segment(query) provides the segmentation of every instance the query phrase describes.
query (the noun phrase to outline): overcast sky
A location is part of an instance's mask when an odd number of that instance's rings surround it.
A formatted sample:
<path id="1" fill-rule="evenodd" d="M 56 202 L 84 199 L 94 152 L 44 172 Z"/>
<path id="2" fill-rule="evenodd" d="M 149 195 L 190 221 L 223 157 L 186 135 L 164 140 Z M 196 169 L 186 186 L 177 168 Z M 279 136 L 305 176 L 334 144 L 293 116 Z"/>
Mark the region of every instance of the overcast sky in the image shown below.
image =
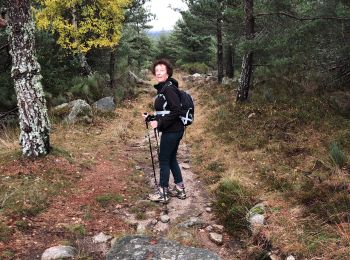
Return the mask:
<path id="1" fill-rule="evenodd" d="M 172 30 L 176 22 L 181 16 L 178 12 L 173 11 L 172 8 L 188 9 L 187 8 L 187 6 L 180 0 L 151 0 L 146 6 L 150 11 L 152 13 L 156 15 L 156 18 L 149 24 L 153 26 L 154 27 L 150 30 L 155 31 L 168 30 Z"/>

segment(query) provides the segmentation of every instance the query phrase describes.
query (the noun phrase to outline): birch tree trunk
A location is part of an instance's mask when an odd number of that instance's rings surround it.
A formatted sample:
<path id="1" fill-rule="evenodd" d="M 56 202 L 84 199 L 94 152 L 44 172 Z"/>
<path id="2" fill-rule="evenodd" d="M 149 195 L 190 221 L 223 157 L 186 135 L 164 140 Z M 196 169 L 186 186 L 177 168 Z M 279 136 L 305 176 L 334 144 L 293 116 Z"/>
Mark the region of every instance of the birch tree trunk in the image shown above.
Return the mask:
<path id="1" fill-rule="evenodd" d="M 240 76 L 240 80 L 238 89 L 237 94 L 237 101 L 246 101 L 248 98 L 248 94 L 251 81 L 252 73 L 253 57 L 253 53 L 252 51 L 248 51 L 243 57 L 242 64 L 242 70 Z M 245 20 L 245 31 L 246 39 L 251 41 L 254 37 L 254 27 L 253 4 L 253 0 L 244 0 Z"/>
<path id="2" fill-rule="evenodd" d="M 20 142 L 23 154 L 27 156 L 38 156 L 47 154 L 50 149 L 49 133 L 50 127 L 44 94 L 41 82 L 40 66 L 36 58 L 34 33 L 35 27 L 30 11 L 30 0 L 8 0 L 8 13 L 9 17 L 8 26 L 10 53 L 12 57 L 12 66 L 11 75 L 13 79 L 17 96 L 17 103 L 19 111 L 20 129 Z"/>

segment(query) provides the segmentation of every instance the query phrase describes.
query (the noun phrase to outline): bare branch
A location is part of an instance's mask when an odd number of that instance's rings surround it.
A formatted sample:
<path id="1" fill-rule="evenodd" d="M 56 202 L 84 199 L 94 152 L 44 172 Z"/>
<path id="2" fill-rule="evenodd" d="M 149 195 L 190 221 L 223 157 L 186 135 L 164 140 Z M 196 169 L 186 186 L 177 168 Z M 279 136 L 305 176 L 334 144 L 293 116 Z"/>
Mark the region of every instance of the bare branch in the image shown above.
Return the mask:
<path id="1" fill-rule="evenodd" d="M 282 12 L 266 13 L 260 13 L 253 15 L 256 17 L 266 16 L 275 15 L 281 15 L 286 16 L 293 19 L 302 21 L 309 20 L 337 20 L 341 21 L 346 20 L 350 20 L 350 18 L 344 17 L 299 17 L 289 13 L 281 11 Z"/>

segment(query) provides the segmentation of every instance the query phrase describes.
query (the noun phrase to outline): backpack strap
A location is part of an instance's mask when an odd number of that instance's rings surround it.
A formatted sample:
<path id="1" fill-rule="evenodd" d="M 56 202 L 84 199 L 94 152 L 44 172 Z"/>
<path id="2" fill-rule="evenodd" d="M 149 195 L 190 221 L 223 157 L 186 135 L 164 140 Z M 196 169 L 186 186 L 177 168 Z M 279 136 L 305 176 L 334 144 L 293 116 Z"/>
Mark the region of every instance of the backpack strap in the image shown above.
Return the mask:
<path id="1" fill-rule="evenodd" d="M 191 108 L 186 112 L 185 116 L 180 116 L 180 118 L 184 125 L 187 126 L 190 121 L 192 124 L 193 119 L 191 115 L 190 116 L 190 111 L 193 109 Z"/>

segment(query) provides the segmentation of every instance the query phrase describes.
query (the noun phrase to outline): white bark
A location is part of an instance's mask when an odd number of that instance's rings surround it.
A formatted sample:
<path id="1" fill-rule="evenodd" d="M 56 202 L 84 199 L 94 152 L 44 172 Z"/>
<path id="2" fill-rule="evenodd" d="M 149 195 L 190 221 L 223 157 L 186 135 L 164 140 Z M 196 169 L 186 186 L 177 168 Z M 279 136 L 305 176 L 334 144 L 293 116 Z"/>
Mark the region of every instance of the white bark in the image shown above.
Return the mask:
<path id="1" fill-rule="evenodd" d="M 48 154 L 50 147 L 49 136 L 50 126 L 43 89 L 40 81 L 42 77 L 40 73 L 40 66 L 36 58 L 34 33 L 35 27 L 30 12 L 29 0 L 15 1 L 9 0 L 9 21 L 8 28 L 10 48 L 10 53 L 12 57 L 12 66 L 11 75 L 13 79 L 17 96 L 17 102 L 19 111 L 20 127 L 20 142 L 23 154 L 27 156 L 36 156 Z"/>

